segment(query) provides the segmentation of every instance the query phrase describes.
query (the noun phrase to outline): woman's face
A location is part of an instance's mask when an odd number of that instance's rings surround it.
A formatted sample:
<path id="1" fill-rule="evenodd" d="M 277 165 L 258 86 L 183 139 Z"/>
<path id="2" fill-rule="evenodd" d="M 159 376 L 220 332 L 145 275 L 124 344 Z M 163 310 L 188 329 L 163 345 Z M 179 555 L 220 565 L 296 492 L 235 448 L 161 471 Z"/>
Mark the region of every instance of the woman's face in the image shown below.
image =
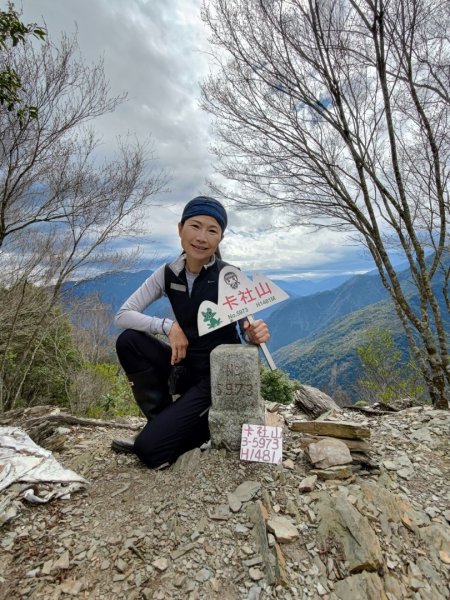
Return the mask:
<path id="1" fill-rule="evenodd" d="M 221 228 L 216 220 L 212 217 L 203 215 L 188 218 L 184 223 L 178 223 L 179 234 L 181 241 L 181 245 L 187 256 L 188 261 L 199 264 L 206 264 L 214 253 L 223 237 Z"/>

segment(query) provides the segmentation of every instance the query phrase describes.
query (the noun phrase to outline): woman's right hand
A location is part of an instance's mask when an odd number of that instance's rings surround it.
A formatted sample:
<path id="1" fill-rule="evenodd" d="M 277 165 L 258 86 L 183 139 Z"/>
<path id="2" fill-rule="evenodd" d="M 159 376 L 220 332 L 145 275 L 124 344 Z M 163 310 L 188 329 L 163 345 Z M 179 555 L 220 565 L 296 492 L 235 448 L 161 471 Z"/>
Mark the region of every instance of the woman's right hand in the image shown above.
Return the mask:
<path id="1" fill-rule="evenodd" d="M 176 320 L 172 325 L 172 326 L 169 332 L 168 337 L 171 346 L 172 352 L 171 361 L 171 365 L 177 364 L 186 357 L 187 349 L 189 343 L 187 338 Z"/>

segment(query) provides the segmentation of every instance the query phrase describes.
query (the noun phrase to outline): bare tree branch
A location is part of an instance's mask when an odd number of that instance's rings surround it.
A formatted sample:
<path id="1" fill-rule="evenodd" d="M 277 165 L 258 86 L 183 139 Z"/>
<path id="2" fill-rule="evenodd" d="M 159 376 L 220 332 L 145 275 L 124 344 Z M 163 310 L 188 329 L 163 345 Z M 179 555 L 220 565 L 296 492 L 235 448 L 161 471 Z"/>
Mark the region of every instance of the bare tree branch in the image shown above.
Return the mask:
<path id="1" fill-rule="evenodd" d="M 233 199 L 251 208 L 282 208 L 300 223 L 357 231 L 362 243 L 369 249 L 406 332 L 435 406 L 447 407 L 450 370 L 447 334 L 448 314 L 442 314 L 443 298 L 448 298 L 449 242 L 448 238 L 450 157 L 449 100 L 450 75 L 449 58 L 450 4 L 436 0 L 319 0 L 213 0 L 204 4 L 203 17 L 211 32 L 211 41 L 216 47 L 217 71 L 206 80 L 202 89 L 204 107 L 216 117 L 218 172 L 239 186 L 233 187 Z M 391 262 L 391 252 L 402 253 L 410 268 L 411 281 L 402 280 Z"/>
<path id="2" fill-rule="evenodd" d="M 57 345 L 66 341 L 67 318 L 58 307 L 64 281 L 81 276 L 90 266 L 117 264 L 118 252 L 113 246 L 116 239 L 139 231 L 142 214 L 154 196 L 163 190 L 167 182 L 166 174 L 152 165 L 153 153 L 150 141 L 142 143 L 130 136 L 118 141 L 116 154 L 107 160 L 99 156 L 99 141 L 92 127 L 95 118 L 114 110 L 127 95 L 111 96 L 102 62 L 87 66 L 79 55 L 76 39 L 64 36 L 56 46 L 48 39 L 37 48 L 26 39 L 19 46 L 4 48 L 0 54 L 0 70 L 8 65 L 20 75 L 22 102 L 37 107 L 37 117 L 20 121 L 14 113 L 0 107 L 0 292 L 2 296 L 0 343 L 0 410 L 9 410 L 23 401 L 34 403 L 33 394 L 27 382 L 44 352 L 52 356 L 56 367 L 63 364 Z"/>

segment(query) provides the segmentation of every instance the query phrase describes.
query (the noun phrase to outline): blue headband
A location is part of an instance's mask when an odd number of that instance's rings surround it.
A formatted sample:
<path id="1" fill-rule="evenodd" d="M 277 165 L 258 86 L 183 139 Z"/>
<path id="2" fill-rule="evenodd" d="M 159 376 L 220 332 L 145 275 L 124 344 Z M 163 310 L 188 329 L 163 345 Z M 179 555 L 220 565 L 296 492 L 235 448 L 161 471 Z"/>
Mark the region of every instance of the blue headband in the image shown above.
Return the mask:
<path id="1" fill-rule="evenodd" d="M 181 223 L 183 223 L 189 218 L 196 216 L 205 215 L 213 217 L 217 221 L 223 233 L 227 225 L 227 213 L 221 203 L 212 197 L 200 196 L 189 201 L 184 208 L 181 219 Z"/>

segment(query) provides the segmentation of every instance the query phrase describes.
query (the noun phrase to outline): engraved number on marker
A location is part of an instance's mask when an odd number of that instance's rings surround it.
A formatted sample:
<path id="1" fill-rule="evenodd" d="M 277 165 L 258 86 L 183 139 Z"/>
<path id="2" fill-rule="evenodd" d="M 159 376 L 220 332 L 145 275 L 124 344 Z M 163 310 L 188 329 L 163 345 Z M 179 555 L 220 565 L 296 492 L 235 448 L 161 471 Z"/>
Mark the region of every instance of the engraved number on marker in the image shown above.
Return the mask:
<path id="1" fill-rule="evenodd" d="M 224 387 L 221 383 L 215 385 L 215 390 L 217 395 L 238 395 L 242 393 L 246 395 L 253 395 L 253 384 L 231 383 L 226 383 Z"/>

